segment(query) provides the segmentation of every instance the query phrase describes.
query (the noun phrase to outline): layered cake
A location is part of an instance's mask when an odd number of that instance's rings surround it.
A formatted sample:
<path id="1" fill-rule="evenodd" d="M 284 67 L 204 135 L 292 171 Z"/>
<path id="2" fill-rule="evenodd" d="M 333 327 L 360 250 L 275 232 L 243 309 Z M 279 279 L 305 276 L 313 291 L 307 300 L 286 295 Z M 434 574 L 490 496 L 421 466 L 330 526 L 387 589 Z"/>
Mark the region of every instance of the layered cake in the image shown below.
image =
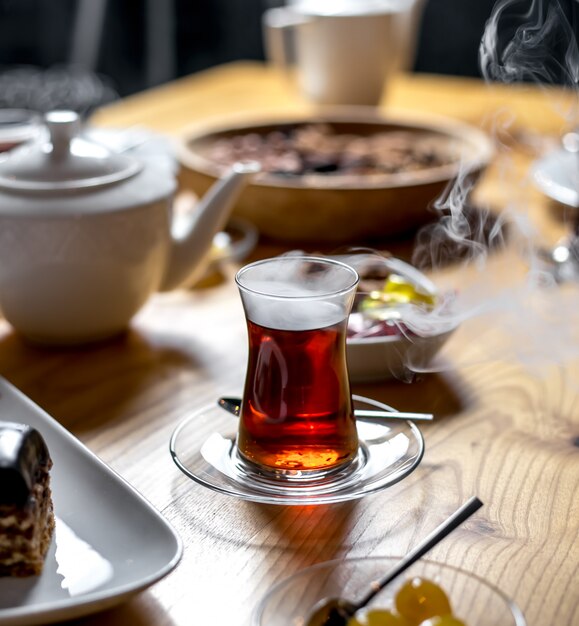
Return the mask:
<path id="1" fill-rule="evenodd" d="M 26 576 L 37 575 L 41 573 L 54 529 L 54 518 L 49 473 L 52 466 L 52 461 L 45 441 L 37 430 L 27 425 L 0 421 L 0 576 Z"/>

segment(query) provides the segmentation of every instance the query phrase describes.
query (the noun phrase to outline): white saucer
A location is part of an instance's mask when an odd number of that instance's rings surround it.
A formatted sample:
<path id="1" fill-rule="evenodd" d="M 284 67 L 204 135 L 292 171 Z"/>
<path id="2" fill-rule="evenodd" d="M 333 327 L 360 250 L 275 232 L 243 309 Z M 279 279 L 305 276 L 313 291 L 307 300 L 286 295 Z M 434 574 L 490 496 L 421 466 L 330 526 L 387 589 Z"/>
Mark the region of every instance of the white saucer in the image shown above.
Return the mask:
<path id="1" fill-rule="evenodd" d="M 353 500 L 389 487 L 409 475 L 419 465 L 424 453 L 424 441 L 419 428 L 410 421 L 385 419 L 383 423 L 357 421 L 360 449 L 352 463 L 320 480 L 308 482 L 269 477 L 251 469 L 238 455 L 236 444 L 238 419 L 216 404 L 204 408 L 186 418 L 175 430 L 170 441 L 170 451 L 174 461 L 181 471 L 194 481 L 212 490 L 242 499 L 261 503 L 291 505 L 325 504 Z M 356 408 L 378 408 L 389 411 L 395 410 L 377 401 L 353 395 Z"/>
<path id="2" fill-rule="evenodd" d="M 537 161 L 533 167 L 533 177 L 536 184 L 543 193 L 552 199 L 569 206 L 579 208 L 579 153 L 573 153 L 562 148 L 547 154 Z"/>

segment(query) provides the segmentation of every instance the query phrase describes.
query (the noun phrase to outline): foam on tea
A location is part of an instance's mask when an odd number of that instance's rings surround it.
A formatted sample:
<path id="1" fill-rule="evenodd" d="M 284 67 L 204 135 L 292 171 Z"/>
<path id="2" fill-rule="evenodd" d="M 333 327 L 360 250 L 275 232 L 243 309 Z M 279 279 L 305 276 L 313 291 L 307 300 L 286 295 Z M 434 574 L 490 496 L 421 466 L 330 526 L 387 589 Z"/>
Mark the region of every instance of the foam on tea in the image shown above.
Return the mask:
<path id="1" fill-rule="evenodd" d="M 336 324 L 343 320 L 346 314 L 343 307 L 336 303 L 330 302 L 321 302 L 304 299 L 298 306 L 289 306 L 285 300 L 270 298 L 260 306 L 247 306 L 247 318 L 262 326 L 273 329 L 296 331 L 319 329 Z M 299 296 L 296 291 L 296 298 L 307 298 L 301 291 Z"/>
<path id="2" fill-rule="evenodd" d="M 300 258 L 283 257 L 276 260 L 275 264 L 255 264 L 251 270 L 241 272 L 238 281 L 241 288 L 246 289 L 257 297 L 242 297 L 248 319 L 264 327 L 287 330 L 308 330 L 322 328 L 336 324 L 343 320 L 348 314 L 352 304 L 351 298 L 344 298 L 344 292 L 352 289 L 357 284 L 357 276 L 352 269 L 338 263 L 334 266 L 310 264 L 306 268 Z"/>

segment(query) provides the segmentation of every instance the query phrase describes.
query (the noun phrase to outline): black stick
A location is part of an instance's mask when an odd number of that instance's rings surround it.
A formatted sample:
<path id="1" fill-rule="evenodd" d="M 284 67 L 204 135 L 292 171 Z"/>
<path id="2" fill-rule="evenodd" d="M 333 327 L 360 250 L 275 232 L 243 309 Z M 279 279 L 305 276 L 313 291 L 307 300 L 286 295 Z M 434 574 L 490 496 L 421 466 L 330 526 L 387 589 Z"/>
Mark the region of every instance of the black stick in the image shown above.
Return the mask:
<path id="1" fill-rule="evenodd" d="M 435 546 L 451 532 L 465 521 L 480 508 L 484 505 L 477 497 L 472 497 L 451 516 L 445 521 L 417 546 L 412 550 L 398 563 L 393 567 L 387 575 L 372 585 L 372 590 L 358 603 L 354 607 L 354 612 L 365 606 L 387 585 Z"/>

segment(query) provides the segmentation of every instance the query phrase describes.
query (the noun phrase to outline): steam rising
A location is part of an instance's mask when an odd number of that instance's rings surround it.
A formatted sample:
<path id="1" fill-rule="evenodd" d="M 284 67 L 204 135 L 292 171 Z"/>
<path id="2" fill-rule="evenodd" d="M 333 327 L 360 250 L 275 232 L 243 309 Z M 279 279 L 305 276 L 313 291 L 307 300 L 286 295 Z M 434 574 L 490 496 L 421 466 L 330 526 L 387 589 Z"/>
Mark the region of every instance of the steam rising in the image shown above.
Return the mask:
<path id="1" fill-rule="evenodd" d="M 504 182 L 512 192 L 510 202 L 497 216 L 484 207 L 473 211 L 468 199 L 474 183 L 464 167 L 456 180 L 433 205 L 440 216 L 436 224 L 425 227 L 418 235 L 413 261 L 417 267 L 440 268 L 449 262 L 461 258 L 462 286 L 451 308 L 435 311 L 440 319 L 456 325 L 472 340 L 472 351 L 466 350 L 458 359 L 460 365 L 505 358 L 514 359 L 538 371 L 548 366 L 579 357 L 579 330 L 573 322 L 579 309 L 579 288 L 577 284 L 557 285 L 553 276 L 540 261 L 535 251 L 534 240 L 540 238 L 527 214 L 527 204 L 513 172 L 504 171 Z M 574 0 L 565 9 L 558 0 L 546 1 L 498 0 L 488 21 L 479 49 L 481 70 L 485 80 L 509 83 L 532 81 L 547 86 L 557 84 L 573 90 L 572 105 L 561 120 L 575 128 L 579 126 L 579 56 L 576 26 L 570 23 L 579 4 Z M 516 275 L 512 285 L 497 284 L 496 276 Z M 487 341 L 496 332 L 500 332 L 500 341 Z M 419 371 L 417 364 L 406 363 L 411 370 Z M 430 369 L 441 370 L 441 362 Z M 487 346 L 499 346 L 495 351 Z"/>
<path id="2" fill-rule="evenodd" d="M 497 142 L 503 167 L 502 180 L 511 197 L 499 214 L 486 207 L 472 207 L 471 195 L 475 182 L 466 162 L 453 182 L 433 205 L 439 220 L 418 232 L 412 263 L 416 268 L 437 270 L 438 299 L 432 311 L 411 305 L 404 310 L 404 332 L 409 328 L 408 340 L 414 341 L 412 334 L 429 337 L 455 329 L 462 335 L 461 354 L 454 354 L 453 367 L 460 367 L 509 359 L 540 373 L 546 368 L 579 357 L 579 326 L 576 322 L 579 308 L 579 283 L 560 285 L 537 255 L 535 241 L 541 239 L 528 215 L 528 201 L 524 188 L 530 181 L 520 181 L 514 168 L 509 168 L 510 148 Z M 569 128 L 579 128 L 579 53 L 577 39 L 579 0 L 570 0 L 566 6 L 559 0 L 498 0 L 488 21 L 478 50 L 482 75 L 489 82 L 516 83 L 533 82 L 545 87 L 561 85 L 571 92 L 571 108 L 559 112 Z M 353 250 L 351 255 L 340 256 L 342 261 L 358 269 L 369 261 L 381 260 L 393 272 L 400 274 L 411 282 L 425 285 L 423 275 L 392 259 L 386 259 L 371 250 Z M 412 372 L 437 371 L 444 369 L 444 360 L 437 360 L 426 368 L 412 353 L 405 365 Z M 507 111 L 496 111 L 495 131 L 501 131 L 515 120 Z M 271 317 L 287 315 L 288 307 L 280 306 Z M 460 292 L 454 293 L 457 271 L 461 273 Z M 257 304 L 248 315 L 263 315 Z M 444 270 L 450 263 L 453 271 L 447 276 Z M 254 305 L 244 299 L 246 311 Z M 512 282 L 505 285 L 507 275 Z M 301 290 L 309 288 L 302 282 Z"/>
<path id="3" fill-rule="evenodd" d="M 116 100 L 118 96 L 108 80 L 104 77 L 79 67 L 69 66 L 54 66 L 45 70 L 34 67 L 22 66 L 0 71 L 0 108 L 20 108 L 42 113 L 60 109 L 71 109 L 83 116 L 88 116 L 98 107 Z"/>
<path id="4" fill-rule="evenodd" d="M 558 0 L 535 1 L 531 2 L 520 0 L 500 0 L 496 5 L 486 27 L 479 50 L 480 67 L 484 78 L 508 83 L 530 80 L 543 84 L 561 84 L 571 87 L 579 85 L 579 55 L 576 36 L 565 10 Z M 574 11 L 570 3 L 569 11 Z"/>

